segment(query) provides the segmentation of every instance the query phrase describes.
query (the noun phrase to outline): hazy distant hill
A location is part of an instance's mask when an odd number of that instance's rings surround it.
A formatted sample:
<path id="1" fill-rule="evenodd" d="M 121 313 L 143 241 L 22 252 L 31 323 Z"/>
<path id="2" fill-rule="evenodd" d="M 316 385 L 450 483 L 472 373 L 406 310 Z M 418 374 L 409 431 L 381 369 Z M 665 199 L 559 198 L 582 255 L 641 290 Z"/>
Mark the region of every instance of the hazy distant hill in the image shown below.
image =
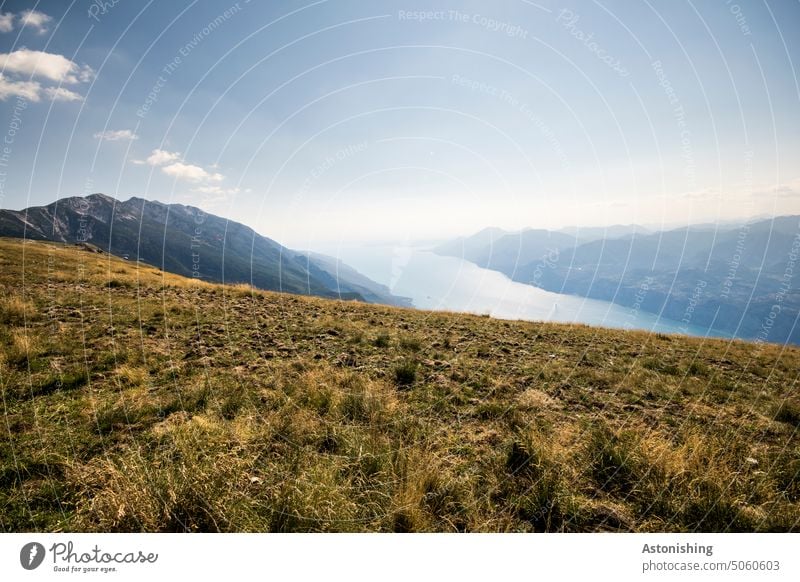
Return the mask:
<path id="1" fill-rule="evenodd" d="M 701 225 L 654 233 L 638 232 L 581 243 L 565 244 L 564 239 L 545 236 L 546 231 L 535 231 L 537 244 L 520 245 L 520 235 L 507 235 L 482 248 L 472 248 L 464 258 L 506 274 L 514 280 L 553 291 L 605 300 L 658 314 L 688 324 L 709 327 L 734 334 L 738 337 L 781 343 L 800 343 L 800 293 L 795 264 L 800 247 L 800 216 L 786 216 L 734 226 Z M 458 256 L 449 245 L 442 245 L 436 252 Z"/>
<path id="2" fill-rule="evenodd" d="M 502 229 L 489 227 L 469 237 L 460 237 L 442 244 L 434 250 L 443 255 L 462 257 L 473 262 L 478 263 L 478 258 L 486 254 L 487 248 L 491 248 L 496 241 L 513 233 Z"/>
<path id="3" fill-rule="evenodd" d="M 592 240 L 619 238 L 634 234 L 650 234 L 652 230 L 639 225 L 613 225 L 606 227 L 566 227 L 556 231 L 574 236 L 579 241 L 584 242 L 588 242 Z"/>
<path id="4" fill-rule="evenodd" d="M 542 257 L 553 251 L 573 246 L 576 242 L 575 237 L 564 233 L 535 229 L 528 229 L 520 232 L 512 233 L 498 229 L 485 229 L 473 236 L 459 239 L 438 246 L 434 250 L 437 254 L 460 257 L 484 268 L 496 270 L 509 274 L 530 261 L 531 257 Z"/>
<path id="5" fill-rule="evenodd" d="M 262 289 L 401 305 L 407 305 L 407 300 L 395 297 L 386 289 L 350 269 L 339 269 L 338 275 L 332 272 L 330 263 L 289 249 L 241 224 L 207 213 L 196 207 L 150 201 L 135 197 L 123 202 L 102 194 L 93 194 L 88 196 L 65 198 L 43 207 L 33 207 L 22 211 L 0 210 L 0 236 L 64 242 L 87 242 L 113 254 L 134 260 L 138 259 L 173 273 L 212 281 L 233 283 L 244 282 Z"/>
<path id="6" fill-rule="evenodd" d="M 392 295 L 389 288 L 374 281 L 363 275 L 339 259 L 322 254 L 312 252 L 303 254 L 308 256 L 311 264 L 315 264 L 322 274 L 324 272 L 324 281 L 334 289 L 339 289 L 340 287 L 350 293 L 357 293 L 366 301 L 372 303 L 381 303 L 399 306 L 412 307 L 411 299 Z"/>

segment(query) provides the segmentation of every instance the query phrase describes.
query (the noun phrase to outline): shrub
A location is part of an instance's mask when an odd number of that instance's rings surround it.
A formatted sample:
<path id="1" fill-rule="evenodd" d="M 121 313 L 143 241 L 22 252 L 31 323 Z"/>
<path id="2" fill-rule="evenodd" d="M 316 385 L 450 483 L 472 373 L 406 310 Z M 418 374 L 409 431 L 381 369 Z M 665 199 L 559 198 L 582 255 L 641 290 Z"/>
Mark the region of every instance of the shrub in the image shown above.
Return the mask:
<path id="1" fill-rule="evenodd" d="M 688 366 L 688 374 L 696 376 L 706 376 L 708 372 L 708 368 L 700 362 L 694 361 Z"/>
<path id="2" fill-rule="evenodd" d="M 592 474 L 601 489 L 611 492 L 618 492 L 629 493 L 636 487 L 646 469 L 635 442 L 635 437 L 634 433 L 616 431 L 603 422 L 592 431 L 589 440 L 589 451 Z"/>
<path id="3" fill-rule="evenodd" d="M 800 426 L 800 404 L 790 400 L 784 400 L 778 407 L 775 416 L 775 420 L 793 425 L 794 426 Z"/>
<path id="4" fill-rule="evenodd" d="M 475 413 L 476 417 L 483 420 L 498 419 L 510 414 L 512 410 L 508 403 L 494 400 L 487 402 L 481 403 L 477 408 Z"/>
<path id="5" fill-rule="evenodd" d="M 415 361 L 409 360 L 395 367 L 395 381 L 400 386 L 406 387 L 410 386 L 415 382 L 418 364 Z"/>
<path id="6" fill-rule="evenodd" d="M 197 387 L 171 393 L 159 399 L 149 394 L 144 390 L 139 391 L 131 390 L 120 395 L 118 399 L 103 404 L 94 411 L 94 429 L 100 434 L 109 434 L 119 429 L 144 428 L 176 412 L 183 411 L 191 413 L 196 413 L 205 410 L 209 399 L 209 391 L 205 384 Z M 223 403 L 221 414 L 230 409 L 231 404 Z"/>
<path id="7" fill-rule="evenodd" d="M 89 380 L 89 376 L 86 370 L 79 369 L 77 370 L 71 370 L 58 374 L 51 375 L 34 390 L 35 395 L 45 395 L 50 394 L 58 390 L 71 390 L 79 388 L 87 384 Z"/>
<path id="8" fill-rule="evenodd" d="M 644 368 L 655 372 L 661 374 L 671 375 L 675 376 L 680 374 L 679 370 L 674 364 L 670 364 L 663 361 L 651 358 L 647 358 L 642 364 Z"/>
<path id="9" fill-rule="evenodd" d="M 510 478 L 504 481 L 502 496 L 506 498 L 519 519 L 529 522 L 536 531 L 550 531 L 562 529 L 565 520 L 564 499 L 566 494 L 560 465 L 556 461 L 543 436 L 533 432 L 524 432 L 516 437 L 506 448 L 504 468 Z"/>
<path id="10" fill-rule="evenodd" d="M 140 386 L 146 383 L 147 379 L 149 378 L 149 374 L 147 370 L 141 367 L 138 367 L 127 364 L 123 364 L 115 370 L 115 374 L 120 384 L 125 387 Z"/>
<path id="11" fill-rule="evenodd" d="M 702 478 L 693 483 L 693 494 L 683 504 L 680 518 L 686 528 L 693 531 L 716 532 L 735 532 L 754 531 L 753 524 L 741 507 L 733 499 L 729 489 L 731 485 L 727 483 L 719 483 L 710 479 Z"/>
<path id="12" fill-rule="evenodd" d="M 241 390 L 237 390 L 227 395 L 223 400 L 220 406 L 220 413 L 224 419 L 230 420 L 234 418 L 245 405 L 247 401 L 245 393 Z"/>
<path id="13" fill-rule="evenodd" d="M 107 282 L 105 286 L 110 289 L 120 288 L 130 288 L 133 286 L 130 282 L 120 279 L 112 278 Z"/>
<path id="14" fill-rule="evenodd" d="M 341 382 L 341 387 L 344 392 L 338 408 L 340 414 L 346 421 L 370 424 L 381 424 L 385 422 L 392 406 L 393 395 L 382 384 L 366 381 L 357 376 L 353 375 L 344 378 Z"/>
<path id="15" fill-rule="evenodd" d="M 464 478 L 454 475 L 431 471 L 423 481 L 422 488 L 423 494 L 422 505 L 430 514 L 439 519 L 444 518 L 458 531 L 465 531 L 467 526 L 467 520 L 470 507 L 470 497 L 472 493 L 469 489 L 468 484 Z"/>
<path id="16" fill-rule="evenodd" d="M 400 344 L 401 348 L 414 352 L 420 351 L 422 344 L 420 340 L 415 337 L 407 336 L 400 339 Z"/>

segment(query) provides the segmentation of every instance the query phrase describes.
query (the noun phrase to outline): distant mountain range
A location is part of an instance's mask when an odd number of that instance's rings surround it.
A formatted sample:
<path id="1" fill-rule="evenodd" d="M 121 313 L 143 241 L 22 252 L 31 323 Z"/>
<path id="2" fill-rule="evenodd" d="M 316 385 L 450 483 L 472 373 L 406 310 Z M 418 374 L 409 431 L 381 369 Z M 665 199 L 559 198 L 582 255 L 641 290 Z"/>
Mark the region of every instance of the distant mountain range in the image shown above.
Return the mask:
<path id="1" fill-rule="evenodd" d="M 569 234 L 575 237 L 578 241 L 587 242 L 594 240 L 606 238 L 618 238 L 633 234 L 651 234 L 653 230 L 640 225 L 635 225 L 614 225 L 606 227 L 568 227 L 560 229 L 558 232 Z"/>
<path id="2" fill-rule="evenodd" d="M 157 202 L 134 197 L 124 202 L 103 194 L 93 194 L 88 196 L 64 198 L 46 206 L 29 208 L 21 211 L 0 210 L 0 236 L 73 243 L 89 243 L 107 252 L 131 260 L 139 260 L 173 273 L 215 282 L 248 283 L 262 289 L 410 307 L 410 300 L 392 295 L 388 288 L 372 281 L 333 258 L 291 250 L 243 225 L 190 206 Z"/>
<path id="3" fill-rule="evenodd" d="M 528 230 L 512 233 L 491 229 L 441 245 L 434 250 L 439 254 L 460 257 L 484 267 L 502 272 L 514 280 L 551 291 L 611 301 L 621 305 L 654 313 L 686 324 L 707 327 L 743 338 L 782 343 L 800 343 L 800 294 L 798 257 L 800 253 L 800 216 L 785 216 L 735 225 L 701 225 L 657 232 L 633 225 L 602 229 Z"/>

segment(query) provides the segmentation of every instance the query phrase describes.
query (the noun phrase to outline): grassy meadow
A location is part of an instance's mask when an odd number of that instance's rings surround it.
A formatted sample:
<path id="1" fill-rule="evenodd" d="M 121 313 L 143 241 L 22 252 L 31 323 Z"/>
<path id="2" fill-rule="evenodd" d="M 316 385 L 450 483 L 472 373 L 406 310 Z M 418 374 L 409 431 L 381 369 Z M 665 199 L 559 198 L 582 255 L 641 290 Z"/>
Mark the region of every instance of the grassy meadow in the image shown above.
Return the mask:
<path id="1" fill-rule="evenodd" d="M 478 316 L 412 310 L 259 291 L 192 280 L 74 246 L 0 238 L 0 531 L 278 531 L 495 532 L 518 531 L 800 531 L 800 349 L 556 324 L 504 321 Z"/>

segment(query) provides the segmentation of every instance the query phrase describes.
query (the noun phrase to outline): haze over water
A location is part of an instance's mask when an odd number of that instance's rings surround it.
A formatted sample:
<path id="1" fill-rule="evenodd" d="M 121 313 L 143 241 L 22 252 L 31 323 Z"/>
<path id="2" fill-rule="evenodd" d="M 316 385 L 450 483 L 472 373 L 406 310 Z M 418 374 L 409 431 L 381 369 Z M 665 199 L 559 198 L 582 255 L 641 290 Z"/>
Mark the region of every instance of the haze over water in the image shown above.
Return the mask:
<path id="1" fill-rule="evenodd" d="M 626 329 L 637 329 L 667 333 L 678 333 L 706 337 L 731 337 L 726 334 L 668 319 L 635 309 L 623 307 L 610 302 L 551 292 L 513 281 L 501 273 L 483 268 L 462 259 L 437 255 L 426 248 L 407 245 L 389 245 L 385 246 L 340 246 L 317 249 L 339 259 L 373 280 L 389 287 L 393 294 L 410 298 L 415 308 L 491 315 L 495 318 L 576 323 Z"/>

